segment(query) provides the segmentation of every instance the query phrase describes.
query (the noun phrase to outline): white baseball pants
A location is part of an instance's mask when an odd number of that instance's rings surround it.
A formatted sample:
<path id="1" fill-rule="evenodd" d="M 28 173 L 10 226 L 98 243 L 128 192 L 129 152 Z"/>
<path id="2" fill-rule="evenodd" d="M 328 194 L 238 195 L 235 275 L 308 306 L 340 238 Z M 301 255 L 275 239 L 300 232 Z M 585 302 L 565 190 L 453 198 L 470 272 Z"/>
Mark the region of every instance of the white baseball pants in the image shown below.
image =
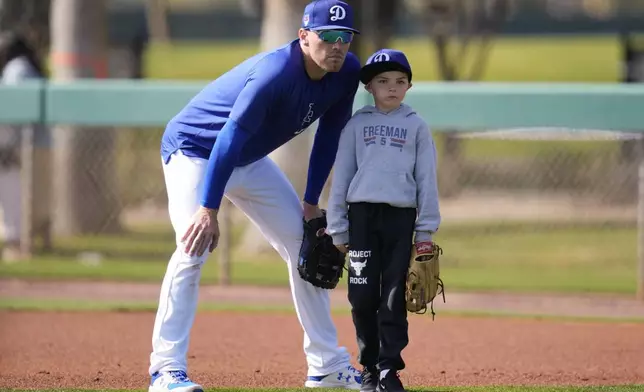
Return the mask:
<path id="1" fill-rule="evenodd" d="M 297 271 L 297 265 L 303 232 L 302 224 L 303 210 L 297 194 L 285 175 L 270 158 L 266 157 L 256 162 L 234 170 L 225 189 L 225 196 L 244 213 L 259 229 L 265 237 L 287 263 L 291 290 L 297 316 L 304 332 L 303 346 L 308 366 L 308 376 L 327 375 L 349 365 L 349 355 L 345 347 L 339 347 L 335 327 L 330 314 L 330 302 L 328 291 L 314 287 L 300 278 Z M 170 219 L 176 234 L 177 247 L 169 262 L 161 288 L 158 309 L 153 330 L 149 372 L 173 370 L 187 370 L 186 359 L 190 336 L 198 301 L 198 287 L 201 274 L 201 267 L 210 254 L 206 251 L 205 255 L 191 257 L 186 254 L 180 241 L 193 215 L 198 209 L 207 160 L 189 157 L 177 152 L 163 168 L 168 195 Z"/>

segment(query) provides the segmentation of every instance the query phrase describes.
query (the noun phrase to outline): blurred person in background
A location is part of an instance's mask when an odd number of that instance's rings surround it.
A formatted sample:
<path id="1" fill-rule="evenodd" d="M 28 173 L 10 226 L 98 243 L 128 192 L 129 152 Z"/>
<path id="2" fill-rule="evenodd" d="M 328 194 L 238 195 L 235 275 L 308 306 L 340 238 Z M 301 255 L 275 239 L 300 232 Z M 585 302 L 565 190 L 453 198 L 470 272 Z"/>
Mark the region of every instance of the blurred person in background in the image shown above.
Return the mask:
<path id="1" fill-rule="evenodd" d="M 21 258 L 20 245 L 22 202 L 22 195 L 20 169 L 21 163 L 20 151 L 22 138 L 21 134 L 27 126 L 0 124 L 0 209 L 2 213 L 3 243 L 0 254 L 0 259 L 6 262 L 16 261 Z M 24 36 L 15 31 L 0 32 L 0 82 L 4 84 L 16 84 L 28 80 L 40 79 L 45 77 L 44 68 L 33 47 L 29 44 Z M 42 138 L 45 134 L 41 132 L 34 132 L 35 138 Z"/>

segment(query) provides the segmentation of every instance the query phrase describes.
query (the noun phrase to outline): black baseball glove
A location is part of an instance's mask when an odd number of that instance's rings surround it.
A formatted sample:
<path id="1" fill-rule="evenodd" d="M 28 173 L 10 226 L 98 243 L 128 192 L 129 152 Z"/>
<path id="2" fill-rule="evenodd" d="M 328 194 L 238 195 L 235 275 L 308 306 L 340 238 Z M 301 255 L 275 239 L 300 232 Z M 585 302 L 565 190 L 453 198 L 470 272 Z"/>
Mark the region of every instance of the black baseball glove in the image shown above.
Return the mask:
<path id="1" fill-rule="evenodd" d="M 342 276 L 345 263 L 345 254 L 339 251 L 332 242 L 332 237 L 325 232 L 327 224 L 326 215 L 326 211 L 323 210 L 323 216 L 309 221 L 303 221 L 304 228 L 303 241 L 299 252 L 298 271 L 301 278 L 317 287 L 325 289 L 334 289 Z"/>

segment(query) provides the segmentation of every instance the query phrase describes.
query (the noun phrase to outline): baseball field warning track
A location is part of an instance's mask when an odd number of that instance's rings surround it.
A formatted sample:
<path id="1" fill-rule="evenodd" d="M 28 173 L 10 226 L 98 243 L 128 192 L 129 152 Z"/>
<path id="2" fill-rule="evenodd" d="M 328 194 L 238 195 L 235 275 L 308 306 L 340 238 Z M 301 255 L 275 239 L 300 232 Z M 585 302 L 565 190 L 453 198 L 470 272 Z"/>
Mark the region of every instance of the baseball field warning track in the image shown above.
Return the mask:
<path id="1" fill-rule="evenodd" d="M 410 316 L 410 345 L 403 353 L 408 367 L 400 374 L 407 386 L 488 385 L 492 384 L 541 385 L 553 384 L 592 385 L 644 383 L 644 362 L 641 351 L 644 346 L 644 324 L 584 322 L 525 319 L 438 316 L 434 323 L 430 317 Z M 30 312 L 0 311 L 0 388 L 146 388 L 148 381 L 147 370 L 154 313 L 62 312 Z M 204 312 L 197 314 L 190 343 L 189 360 L 190 376 L 207 387 L 302 387 L 306 372 L 302 343 L 302 333 L 295 314 Z M 350 315 L 335 315 L 340 339 L 355 359 L 356 347 Z"/>

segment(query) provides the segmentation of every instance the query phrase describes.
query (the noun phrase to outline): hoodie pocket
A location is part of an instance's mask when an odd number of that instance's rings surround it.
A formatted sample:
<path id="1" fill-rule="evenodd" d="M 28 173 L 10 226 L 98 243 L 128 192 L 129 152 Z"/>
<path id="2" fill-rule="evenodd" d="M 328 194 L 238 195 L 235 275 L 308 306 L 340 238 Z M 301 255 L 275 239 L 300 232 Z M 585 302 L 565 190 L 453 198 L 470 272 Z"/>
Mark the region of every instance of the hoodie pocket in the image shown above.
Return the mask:
<path id="1" fill-rule="evenodd" d="M 372 167 L 362 167 L 356 174 L 349 186 L 348 193 L 348 199 L 353 202 L 362 201 L 368 201 L 386 203 L 398 206 L 414 206 L 416 203 L 416 188 L 413 176 L 405 172 Z"/>

